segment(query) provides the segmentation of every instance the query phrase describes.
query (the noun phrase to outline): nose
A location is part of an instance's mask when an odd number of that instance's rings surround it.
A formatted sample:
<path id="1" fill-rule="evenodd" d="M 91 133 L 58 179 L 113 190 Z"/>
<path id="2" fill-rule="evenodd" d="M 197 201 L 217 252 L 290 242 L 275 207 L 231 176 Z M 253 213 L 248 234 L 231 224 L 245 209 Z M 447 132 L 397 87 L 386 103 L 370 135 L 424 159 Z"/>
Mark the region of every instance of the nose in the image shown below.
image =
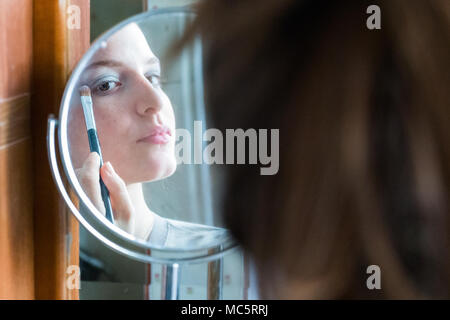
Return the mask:
<path id="1" fill-rule="evenodd" d="M 144 76 L 137 76 L 135 80 L 135 88 L 134 97 L 136 104 L 136 110 L 139 115 L 144 116 L 151 116 L 157 113 L 162 109 L 163 105 L 163 101 L 162 96 L 159 89 L 155 88 Z"/>

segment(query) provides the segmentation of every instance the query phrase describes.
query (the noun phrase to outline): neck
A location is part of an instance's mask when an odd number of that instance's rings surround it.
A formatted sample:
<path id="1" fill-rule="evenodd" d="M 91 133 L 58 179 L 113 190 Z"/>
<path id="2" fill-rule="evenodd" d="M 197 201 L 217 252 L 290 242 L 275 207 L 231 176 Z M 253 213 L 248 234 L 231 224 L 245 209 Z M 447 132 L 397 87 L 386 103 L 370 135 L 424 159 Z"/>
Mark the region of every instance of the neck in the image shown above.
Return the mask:
<path id="1" fill-rule="evenodd" d="M 151 211 L 146 202 L 144 197 L 142 183 L 136 183 L 134 184 L 127 185 L 127 190 L 130 197 L 131 202 L 135 210 L 136 224 L 136 228 L 135 237 L 146 240 L 145 239 L 150 232 L 153 227 L 153 222 L 155 213 Z"/>
<path id="2" fill-rule="evenodd" d="M 142 183 L 137 183 L 133 184 L 127 185 L 127 190 L 130 197 L 130 199 L 136 211 L 136 214 L 139 215 L 143 213 L 152 213 L 150 209 L 149 209 L 145 200 L 143 192 Z"/>

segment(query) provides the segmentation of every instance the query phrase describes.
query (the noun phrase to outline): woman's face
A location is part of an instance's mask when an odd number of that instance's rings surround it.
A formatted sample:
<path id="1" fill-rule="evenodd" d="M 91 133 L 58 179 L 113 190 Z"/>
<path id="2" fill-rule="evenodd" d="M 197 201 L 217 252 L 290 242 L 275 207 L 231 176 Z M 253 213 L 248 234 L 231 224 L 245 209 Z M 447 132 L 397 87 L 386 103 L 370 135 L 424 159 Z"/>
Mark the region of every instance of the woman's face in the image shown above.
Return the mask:
<path id="1" fill-rule="evenodd" d="M 161 179 L 172 174 L 176 168 L 176 162 L 174 150 L 175 138 L 175 120 L 171 102 L 159 86 L 160 64 L 148 45 L 144 35 L 136 24 L 131 24 L 118 32 L 109 39 L 106 46 L 98 51 L 83 72 L 78 87 L 86 84 L 90 87 L 97 130 L 102 150 L 104 162 L 110 161 L 117 172 L 127 184 Z M 82 108 L 78 92 L 76 92 L 71 106 L 68 129 L 72 159 L 75 168 L 80 168 L 90 152 Z"/>

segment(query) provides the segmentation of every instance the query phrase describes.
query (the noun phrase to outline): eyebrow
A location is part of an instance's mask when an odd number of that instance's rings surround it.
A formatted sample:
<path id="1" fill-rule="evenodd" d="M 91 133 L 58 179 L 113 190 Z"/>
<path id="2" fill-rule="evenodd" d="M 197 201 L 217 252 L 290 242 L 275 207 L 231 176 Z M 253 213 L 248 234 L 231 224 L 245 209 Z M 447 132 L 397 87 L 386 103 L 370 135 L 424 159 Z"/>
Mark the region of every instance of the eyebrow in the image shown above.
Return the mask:
<path id="1" fill-rule="evenodd" d="M 121 67 L 126 66 L 125 64 L 119 61 L 115 60 L 101 60 L 96 62 L 95 62 L 87 66 L 85 70 L 91 69 L 99 67 Z M 150 65 L 153 64 L 158 64 L 159 66 L 160 62 L 157 57 L 153 56 L 146 61 L 146 64 Z"/>

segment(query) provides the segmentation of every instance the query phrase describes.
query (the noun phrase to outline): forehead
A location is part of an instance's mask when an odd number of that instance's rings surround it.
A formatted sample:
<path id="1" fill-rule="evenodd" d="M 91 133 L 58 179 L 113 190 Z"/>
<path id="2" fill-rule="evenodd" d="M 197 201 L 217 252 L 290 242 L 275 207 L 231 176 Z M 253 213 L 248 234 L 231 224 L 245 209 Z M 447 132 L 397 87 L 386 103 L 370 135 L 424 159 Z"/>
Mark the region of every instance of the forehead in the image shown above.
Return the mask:
<path id="1" fill-rule="evenodd" d="M 128 64 L 143 62 L 154 56 L 154 55 L 141 29 L 134 23 L 128 25 L 120 30 L 107 40 L 105 47 L 101 47 L 94 55 L 91 60 L 91 63 L 104 60 L 112 60 L 121 61 Z"/>

